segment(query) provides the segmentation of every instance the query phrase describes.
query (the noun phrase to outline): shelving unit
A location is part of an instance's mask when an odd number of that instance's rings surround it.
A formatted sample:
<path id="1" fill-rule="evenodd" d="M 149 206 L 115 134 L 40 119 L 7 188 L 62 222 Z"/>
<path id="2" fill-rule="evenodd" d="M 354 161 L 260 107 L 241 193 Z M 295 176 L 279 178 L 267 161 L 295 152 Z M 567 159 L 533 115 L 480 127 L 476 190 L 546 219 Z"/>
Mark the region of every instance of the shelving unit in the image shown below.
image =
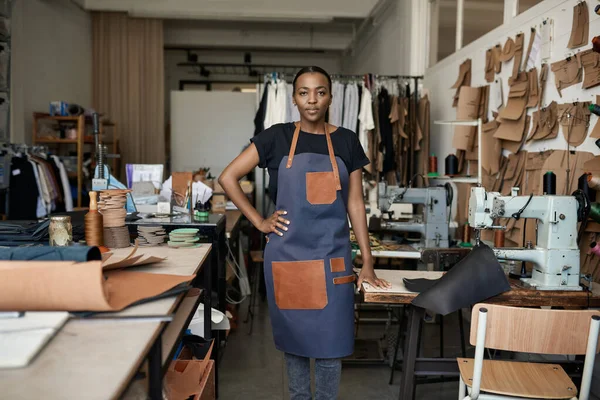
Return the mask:
<path id="1" fill-rule="evenodd" d="M 452 182 L 457 183 L 473 183 L 482 184 L 482 165 L 481 161 L 482 153 L 482 147 L 481 143 L 482 133 L 482 121 L 480 118 L 476 120 L 466 120 L 444 121 L 445 120 L 434 121 L 434 124 L 439 125 L 466 126 L 476 126 L 478 129 L 478 170 L 477 177 L 452 177 L 444 176 L 432 177 L 428 177 L 429 179 L 436 180 L 440 180 Z"/>
<path id="2" fill-rule="evenodd" d="M 11 73 L 10 69 L 11 59 L 11 20 L 13 0 L 0 0 L 0 143 L 10 143 L 10 89 L 10 77 Z"/>
<path id="3" fill-rule="evenodd" d="M 44 113 L 33 112 L 33 137 L 32 141 L 33 145 L 56 145 L 58 148 L 61 145 L 76 145 L 77 151 L 77 173 L 69 172 L 68 177 L 77 179 L 77 207 L 82 208 L 82 193 L 84 181 L 83 170 L 83 165 L 84 145 L 94 145 L 94 138 L 90 135 L 86 135 L 86 126 L 92 126 L 91 119 L 86 118 L 84 115 L 78 116 L 54 116 Z M 40 125 L 39 121 L 53 121 L 58 123 L 71 122 L 76 124 L 77 135 L 77 139 L 66 139 L 54 137 L 40 136 Z M 111 145 L 113 154 L 117 154 L 118 150 L 118 139 L 116 135 L 116 127 L 114 123 L 105 121 L 101 121 L 100 126 L 100 140 L 103 145 Z M 110 126 L 113 131 L 112 140 L 108 141 L 104 140 L 104 132 L 105 126 Z M 117 161 L 113 159 L 113 170 L 114 172 Z"/>

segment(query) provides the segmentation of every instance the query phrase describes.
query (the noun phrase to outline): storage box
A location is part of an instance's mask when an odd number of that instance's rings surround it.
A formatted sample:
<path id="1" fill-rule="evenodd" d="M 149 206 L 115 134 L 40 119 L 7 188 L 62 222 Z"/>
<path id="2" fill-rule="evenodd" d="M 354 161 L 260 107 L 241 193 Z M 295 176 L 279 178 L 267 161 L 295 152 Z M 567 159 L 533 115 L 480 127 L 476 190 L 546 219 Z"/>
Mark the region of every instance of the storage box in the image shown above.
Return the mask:
<path id="1" fill-rule="evenodd" d="M 241 181 L 240 183 L 241 187 L 245 194 L 252 194 L 254 190 L 254 186 L 253 182 L 249 181 Z"/>
<path id="2" fill-rule="evenodd" d="M 227 201 L 227 197 L 223 194 L 215 194 L 217 195 L 213 195 L 211 203 L 212 205 L 212 212 L 215 213 L 225 213 L 226 209 Z"/>
<path id="3" fill-rule="evenodd" d="M 214 179 L 213 184 L 213 193 L 222 194 L 226 193 L 225 192 L 223 188 L 216 179 L 215 181 Z"/>

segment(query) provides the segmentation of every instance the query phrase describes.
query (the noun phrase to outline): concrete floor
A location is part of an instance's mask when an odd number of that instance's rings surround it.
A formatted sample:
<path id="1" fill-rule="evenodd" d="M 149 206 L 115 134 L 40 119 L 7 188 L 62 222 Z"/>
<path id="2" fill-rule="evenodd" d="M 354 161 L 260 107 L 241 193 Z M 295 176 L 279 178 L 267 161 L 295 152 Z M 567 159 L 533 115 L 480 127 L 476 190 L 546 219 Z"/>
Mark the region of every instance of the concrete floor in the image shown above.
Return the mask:
<path id="1" fill-rule="evenodd" d="M 259 302 L 255 312 L 254 331 L 248 336 L 249 324 L 240 323 L 238 330 L 231 334 L 219 370 L 219 398 L 223 400 L 248 400 L 252 399 L 269 400 L 289 399 L 287 392 L 287 380 L 282 353 L 275 349 L 273 342 L 266 302 Z M 389 385 L 390 369 L 387 365 L 360 366 L 344 364 L 339 400 L 366 399 L 388 400 L 397 399 L 399 394 L 400 372 L 396 372 L 393 385 Z M 458 382 L 448 382 L 437 384 L 417 385 L 416 400 L 436 400 L 457 399 Z M 445 356 L 458 356 L 460 353 L 457 317 L 448 317 L 445 321 Z M 423 349 L 425 356 L 437 356 L 439 352 L 439 325 L 425 323 Z M 381 338 L 385 331 L 385 324 L 371 324 L 361 326 L 358 334 L 358 338 Z M 240 320 L 244 319 L 246 315 L 247 305 L 240 307 Z"/>

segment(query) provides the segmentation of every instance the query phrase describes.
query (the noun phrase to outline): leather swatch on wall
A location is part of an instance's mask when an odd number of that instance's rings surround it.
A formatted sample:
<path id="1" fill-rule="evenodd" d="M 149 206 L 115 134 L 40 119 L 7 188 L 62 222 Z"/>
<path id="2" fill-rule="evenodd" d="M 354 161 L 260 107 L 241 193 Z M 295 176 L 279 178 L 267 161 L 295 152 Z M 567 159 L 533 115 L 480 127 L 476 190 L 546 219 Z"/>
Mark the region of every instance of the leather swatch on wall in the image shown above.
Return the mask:
<path id="1" fill-rule="evenodd" d="M 508 62 L 509 61 L 514 57 L 516 48 L 515 43 L 513 39 L 509 37 L 505 43 L 505 44 L 500 55 L 500 61 L 504 62 Z"/>
<path id="2" fill-rule="evenodd" d="M 557 138 L 559 125 L 558 122 L 558 104 L 554 101 L 547 107 L 545 107 L 533 113 L 533 117 L 532 128 L 529 136 L 528 141 L 535 140 L 545 140 Z"/>
<path id="3" fill-rule="evenodd" d="M 578 57 L 568 57 L 564 60 L 560 61 L 551 64 L 551 69 L 555 77 L 555 84 L 560 97 L 562 97 L 562 90 L 571 86 L 582 82 L 581 64 Z"/>
<path id="4" fill-rule="evenodd" d="M 545 91 L 546 84 L 548 75 L 548 64 L 543 63 L 545 64 L 542 64 L 539 76 L 539 96 L 538 109 L 540 108 L 543 103 L 543 98 Z"/>
<path id="5" fill-rule="evenodd" d="M 481 92 L 480 88 L 475 88 L 467 86 L 459 88 L 460 92 L 457 110 L 457 120 L 473 120 L 478 119 L 480 107 L 480 98 Z M 477 128 L 472 126 L 455 126 L 453 141 L 453 147 L 460 150 L 472 150 L 475 133 Z"/>
<path id="6" fill-rule="evenodd" d="M 600 54 L 590 49 L 577 54 L 580 60 L 583 70 L 584 77 L 582 87 L 584 89 L 588 89 L 596 86 L 600 84 Z"/>
<path id="7" fill-rule="evenodd" d="M 497 74 L 501 73 L 502 65 L 502 59 L 501 61 L 502 53 L 502 48 L 500 44 L 496 44 L 492 49 L 494 72 Z"/>
<path id="8" fill-rule="evenodd" d="M 485 57 L 485 76 L 486 82 L 491 83 L 494 79 L 495 72 L 494 69 L 494 53 L 492 49 L 493 48 L 491 48 L 486 51 Z"/>
<path id="9" fill-rule="evenodd" d="M 525 125 L 527 120 L 527 114 L 524 112 L 518 120 L 514 120 L 506 119 L 500 117 L 496 118 L 500 125 L 494 135 L 495 139 L 501 139 L 506 141 L 515 142 L 521 142 L 523 138 L 523 133 L 525 129 Z"/>
<path id="10" fill-rule="evenodd" d="M 527 72 L 528 76 L 529 86 L 529 95 L 528 102 L 526 107 L 530 108 L 537 107 L 539 103 L 540 99 L 540 95 L 538 83 L 538 77 L 537 68 L 534 68 Z"/>
<path id="11" fill-rule="evenodd" d="M 500 162 L 502 153 L 501 140 L 495 138 L 494 135 L 500 124 L 495 120 L 488 122 L 482 126 L 482 137 L 481 141 L 482 145 L 482 168 L 487 171 L 492 175 L 496 175 L 500 169 Z"/>
<path id="12" fill-rule="evenodd" d="M 456 83 L 450 88 L 457 89 L 454 96 L 453 101 L 453 107 L 457 107 L 460 91 L 461 86 L 471 86 L 471 59 L 467 59 L 460 65 L 459 69 L 459 73 Z"/>
<path id="13" fill-rule="evenodd" d="M 595 138 L 596 139 L 600 138 L 600 118 L 598 118 L 590 135 L 591 138 Z M 600 95 L 597 95 L 595 104 L 600 104 Z"/>
<path id="14" fill-rule="evenodd" d="M 584 1 L 579 1 L 573 8 L 573 15 L 571 33 L 567 47 L 571 49 L 583 46 L 588 43 L 589 29 L 589 17 L 587 3 Z"/>
<path id="15" fill-rule="evenodd" d="M 526 105 L 528 101 L 528 97 L 529 83 L 526 81 L 517 81 L 511 85 L 506 106 L 499 112 L 499 117 L 510 120 L 519 120 L 526 111 Z"/>
<path id="16" fill-rule="evenodd" d="M 515 47 L 514 62 L 513 67 L 512 78 L 516 78 L 520 71 L 521 63 L 523 58 L 524 46 L 524 33 L 517 33 L 515 41 Z"/>
<path id="17" fill-rule="evenodd" d="M 590 118 L 590 112 L 588 107 L 592 102 L 577 102 L 573 103 L 558 104 L 558 120 L 562 127 L 563 134 L 569 145 L 576 147 L 582 144 L 586 139 Z"/>
<path id="18" fill-rule="evenodd" d="M 524 114 L 525 121 L 522 127 L 521 136 L 521 141 L 516 141 L 502 140 L 501 147 L 513 153 L 518 153 L 522 147 L 525 143 L 526 133 L 529 128 L 530 123 L 531 119 L 531 116 Z M 521 126 L 516 126 L 515 129 L 521 129 Z M 512 122 L 514 121 L 509 121 Z"/>

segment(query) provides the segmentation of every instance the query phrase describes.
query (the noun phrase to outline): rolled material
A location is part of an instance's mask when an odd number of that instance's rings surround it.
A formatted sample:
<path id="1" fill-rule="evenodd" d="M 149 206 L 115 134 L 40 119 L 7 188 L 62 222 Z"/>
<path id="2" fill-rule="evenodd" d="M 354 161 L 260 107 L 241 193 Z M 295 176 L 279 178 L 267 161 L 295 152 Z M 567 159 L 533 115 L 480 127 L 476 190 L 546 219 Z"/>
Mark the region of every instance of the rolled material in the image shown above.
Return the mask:
<path id="1" fill-rule="evenodd" d="M 549 171 L 544 174 L 543 179 L 543 193 L 546 195 L 555 195 L 556 193 L 556 175 L 551 171 Z"/>
<path id="2" fill-rule="evenodd" d="M 71 246 L 69 247 L 20 247 L 4 249 L 0 249 L 0 260 L 25 261 L 69 261 L 82 262 L 98 260 L 102 260 L 101 252 L 97 247 L 77 246 Z"/>
<path id="3" fill-rule="evenodd" d="M 463 240 L 461 240 L 465 243 L 470 243 L 471 241 L 471 229 L 468 223 L 464 227 L 463 236 Z"/>
<path id="4" fill-rule="evenodd" d="M 445 174 L 448 176 L 454 176 L 458 175 L 458 159 L 455 154 L 451 154 L 446 157 L 445 162 Z"/>
<path id="5" fill-rule="evenodd" d="M 429 158 L 429 169 L 428 176 L 438 176 L 438 162 L 437 158 L 434 153 Z"/>

